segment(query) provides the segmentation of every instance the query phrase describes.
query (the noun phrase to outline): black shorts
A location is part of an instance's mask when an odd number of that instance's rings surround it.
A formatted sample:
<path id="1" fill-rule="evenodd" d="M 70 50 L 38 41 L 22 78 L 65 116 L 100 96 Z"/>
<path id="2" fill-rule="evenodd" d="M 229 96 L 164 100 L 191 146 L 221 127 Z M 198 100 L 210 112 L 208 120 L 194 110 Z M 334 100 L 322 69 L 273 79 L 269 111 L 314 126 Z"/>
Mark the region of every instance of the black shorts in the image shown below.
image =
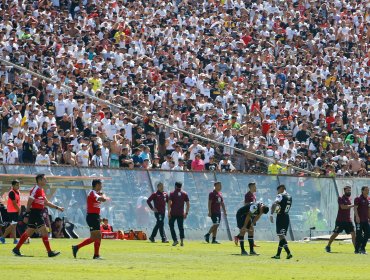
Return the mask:
<path id="1" fill-rule="evenodd" d="M 219 214 L 213 214 L 211 215 L 211 219 L 213 223 L 214 224 L 215 224 L 219 225 L 221 220 L 221 213 L 217 213 Z"/>
<path id="2" fill-rule="evenodd" d="M 242 215 L 244 216 L 236 216 L 237 223 L 237 227 L 240 229 L 244 226 L 245 218 L 246 220 L 246 215 Z M 252 221 L 249 221 L 248 226 L 247 224 L 247 229 L 249 229 L 251 225 Z"/>
<path id="3" fill-rule="evenodd" d="M 338 233 L 338 234 L 344 231 L 345 231 L 346 234 L 348 234 L 352 232 L 354 232 L 354 226 L 352 222 L 340 222 L 336 221 L 335 225 L 335 229 L 333 231 L 334 233 Z"/>
<path id="4" fill-rule="evenodd" d="M 87 214 L 86 220 L 88 225 L 90 229 L 90 231 L 96 231 L 100 230 L 100 215 L 98 214 Z"/>
<path id="5" fill-rule="evenodd" d="M 8 221 L 13 225 L 13 224 L 17 224 L 19 220 L 19 216 L 17 212 L 8 213 L 10 212 L 7 213 L 8 217 Z"/>
<path id="6" fill-rule="evenodd" d="M 41 227 L 45 224 L 42 214 L 42 210 L 38 209 L 31 209 L 28 222 L 28 227 L 33 229 L 37 229 Z"/>
<path id="7" fill-rule="evenodd" d="M 287 233 L 289 225 L 289 215 L 283 214 L 278 214 L 276 220 L 276 231 L 277 235 L 284 235 L 284 237 Z"/>

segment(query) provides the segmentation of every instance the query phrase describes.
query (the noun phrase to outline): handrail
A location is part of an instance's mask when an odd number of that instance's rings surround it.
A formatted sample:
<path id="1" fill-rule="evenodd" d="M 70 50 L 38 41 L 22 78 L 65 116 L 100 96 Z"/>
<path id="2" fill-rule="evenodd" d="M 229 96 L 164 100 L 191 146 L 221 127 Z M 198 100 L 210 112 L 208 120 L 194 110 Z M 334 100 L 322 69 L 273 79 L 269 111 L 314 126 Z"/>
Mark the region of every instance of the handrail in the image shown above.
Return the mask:
<path id="1" fill-rule="evenodd" d="M 272 162 L 272 159 L 261 155 L 225 144 L 212 139 L 207 138 L 193 133 L 170 125 L 155 119 L 153 119 L 153 122 L 165 126 L 174 130 L 211 143 L 215 144 L 219 146 L 223 146 L 244 154 L 249 155 L 267 162 Z M 89 95 L 81 91 L 77 90 L 77 91 L 66 85 L 62 85 L 61 87 L 70 91 L 75 91 L 79 94 L 92 99 L 109 106 L 117 108 L 122 111 L 126 111 L 134 115 L 139 117 L 144 118 L 144 116 L 136 112 L 118 105 L 99 98 L 94 96 Z M 4 64 L 8 65 L 20 70 L 51 83 L 55 84 L 56 81 L 26 68 L 18 65 L 6 60 L 0 58 L 0 62 Z M 296 166 L 286 164 L 282 163 L 278 163 L 286 167 L 290 167 L 297 171 L 314 176 L 319 176 L 320 174 L 303 169 Z"/>

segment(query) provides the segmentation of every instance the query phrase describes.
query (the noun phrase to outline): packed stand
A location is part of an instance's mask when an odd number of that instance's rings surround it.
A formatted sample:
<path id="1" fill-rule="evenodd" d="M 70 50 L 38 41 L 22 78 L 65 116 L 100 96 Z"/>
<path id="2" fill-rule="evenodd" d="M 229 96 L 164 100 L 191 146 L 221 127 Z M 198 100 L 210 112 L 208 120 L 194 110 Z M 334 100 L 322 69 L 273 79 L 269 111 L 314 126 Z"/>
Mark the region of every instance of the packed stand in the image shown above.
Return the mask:
<path id="1" fill-rule="evenodd" d="M 56 80 L 53 84 L 3 64 L 0 68 L 2 151 L 4 163 L 35 163 L 40 165 L 61 164 L 83 166 L 186 170 L 207 170 L 282 173 L 295 173 L 292 168 L 284 167 L 283 163 L 328 175 L 366 175 L 370 168 L 370 134 L 369 104 L 370 84 L 370 5 L 369 1 L 274 1 L 225 0 L 221 1 L 131 1 L 85 1 L 2 1 L 0 12 L 0 54 L 2 58 Z M 229 148 L 207 143 L 162 125 L 158 125 L 154 120 L 239 148 L 271 158 L 270 166 L 251 155 L 243 155 Z M 122 111 L 93 100 L 89 95 L 122 106 Z M 143 119 L 131 112 L 143 114 Z"/>

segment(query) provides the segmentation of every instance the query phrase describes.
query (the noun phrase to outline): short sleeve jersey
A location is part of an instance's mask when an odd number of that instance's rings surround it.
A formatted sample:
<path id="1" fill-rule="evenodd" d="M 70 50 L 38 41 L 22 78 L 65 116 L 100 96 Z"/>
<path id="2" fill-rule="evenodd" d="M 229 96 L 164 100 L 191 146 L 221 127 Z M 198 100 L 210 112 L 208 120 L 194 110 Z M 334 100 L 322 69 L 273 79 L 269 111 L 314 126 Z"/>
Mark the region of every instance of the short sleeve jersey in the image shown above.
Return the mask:
<path id="1" fill-rule="evenodd" d="M 31 205 L 31 209 L 35 209 L 42 210 L 44 209 L 45 200 L 46 196 L 43 188 L 41 188 L 37 185 L 31 189 L 30 194 L 30 198 L 34 199 Z"/>
<path id="2" fill-rule="evenodd" d="M 100 214 L 100 212 L 101 202 L 98 200 L 101 196 L 94 190 L 90 190 L 87 197 L 87 213 L 90 214 Z"/>
<path id="3" fill-rule="evenodd" d="M 169 201 L 170 200 L 172 201 L 171 208 L 171 213 L 169 213 L 173 216 L 183 216 L 184 212 L 184 206 L 185 202 L 189 201 L 189 198 L 186 192 L 176 190 L 170 193 Z"/>
<path id="4" fill-rule="evenodd" d="M 352 203 L 350 197 L 343 195 L 342 197 L 338 197 L 338 206 L 339 206 L 338 210 L 337 219 L 335 219 L 339 222 L 352 222 L 350 215 L 350 209 L 341 209 L 340 205 L 351 205 Z"/>
<path id="5" fill-rule="evenodd" d="M 244 202 L 245 204 L 248 203 L 254 203 L 256 202 L 256 198 L 255 194 L 249 191 L 249 192 L 246 193 L 244 198 Z"/>
<path id="6" fill-rule="evenodd" d="M 221 212 L 221 205 L 223 201 L 222 193 L 215 190 L 209 193 L 209 201 L 211 201 L 211 213 L 214 214 L 220 214 Z"/>
<path id="7" fill-rule="evenodd" d="M 283 192 L 283 193 L 277 195 L 275 202 L 277 202 L 277 203 L 280 207 L 277 213 L 278 214 L 288 214 L 290 210 L 292 203 L 292 198 L 287 192 Z"/>

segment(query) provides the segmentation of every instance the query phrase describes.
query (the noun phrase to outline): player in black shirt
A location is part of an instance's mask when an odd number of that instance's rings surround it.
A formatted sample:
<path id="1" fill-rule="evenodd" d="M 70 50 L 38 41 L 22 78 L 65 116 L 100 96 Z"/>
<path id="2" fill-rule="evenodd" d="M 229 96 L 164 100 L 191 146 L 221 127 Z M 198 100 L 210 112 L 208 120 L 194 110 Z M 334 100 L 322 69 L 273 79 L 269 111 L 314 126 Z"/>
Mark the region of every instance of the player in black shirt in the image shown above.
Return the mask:
<path id="1" fill-rule="evenodd" d="M 236 215 L 237 225 L 237 226 L 240 230 L 238 237 L 241 249 L 241 255 L 247 255 L 249 254 L 245 251 L 244 244 L 244 238 L 245 234 L 248 230 L 252 229 L 261 216 L 263 214 L 267 214 L 269 210 L 269 208 L 263 204 L 261 203 L 248 203 L 243 206 L 244 207 L 239 208 Z M 257 253 L 252 250 L 251 251 L 251 255 L 258 255 Z M 253 222 L 252 220 L 253 217 Z"/>
<path id="2" fill-rule="evenodd" d="M 278 194 L 274 203 L 271 208 L 270 220 L 272 224 L 274 220 L 273 215 L 276 210 L 277 215 L 276 222 L 276 231 L 279 238 L 279 244 L 276 256 L 271 257 L 275 259 L 280 259 L 280 255 L 283 247 L 287 253 L 287 260 L 293 257 L 288 247 L 288 244 L 285 237 L 289 226 L 289 211 L 292 205 L 292 198 L 286 191 L 286 187 L 282 184 L 277 187 Z"/>

